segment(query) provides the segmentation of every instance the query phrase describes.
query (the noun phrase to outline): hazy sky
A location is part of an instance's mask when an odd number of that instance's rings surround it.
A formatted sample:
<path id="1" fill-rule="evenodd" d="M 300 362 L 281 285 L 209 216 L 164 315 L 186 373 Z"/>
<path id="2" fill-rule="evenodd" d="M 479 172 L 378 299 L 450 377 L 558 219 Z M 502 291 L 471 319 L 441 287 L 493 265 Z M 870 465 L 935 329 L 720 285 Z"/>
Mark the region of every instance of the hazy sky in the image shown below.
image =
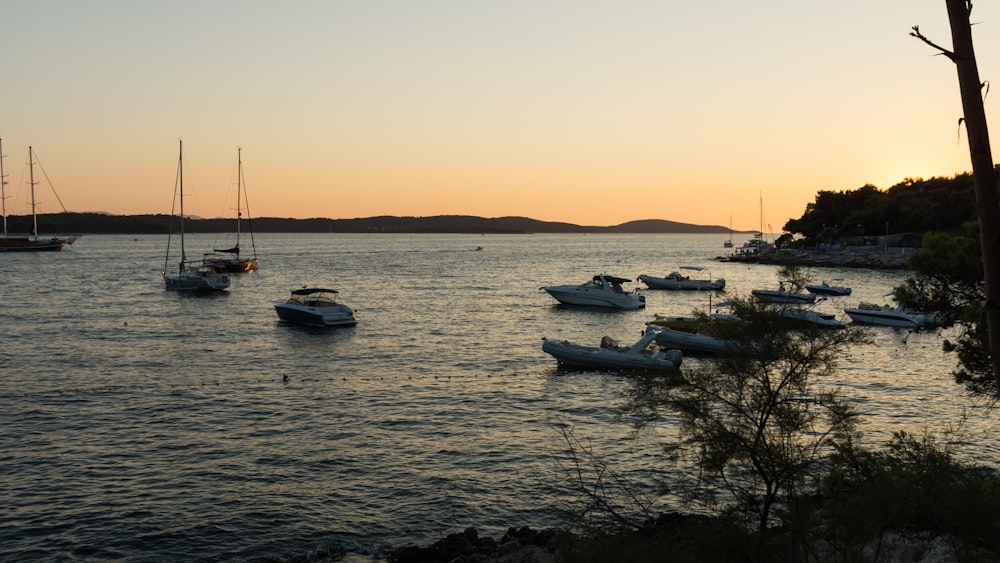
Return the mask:
<path id="1" fill-rule="evenodd" d="M 184 139 L 186 209 L 203 217 L 232 214 L 237 146 L 241 147 L 251 216 L 352 218 L 385 215 L 469 214 L 490 217 L 513 215 L 599 226 L 650 218 L 757 228 L 761 212 L 774 231 L 801 214 L 819 190 L 852 190 L 869 183 L 885 189 L 907 177 L 951 176 L 971 169 L 965 134 L 956 125 L 962 114 L 954 65 L 908 34 L 913 25 L 944 47 L 951 43 L 945 0 L 765 1 L 430 0 L 268 1 L 5 0 L 0 10 L 0 127 L 8 179 L 8 213 L 26 214 L 27 146 L 32 145 L 67 210 L 121 213 L 170 213 L 177 162 L 177 139 Z M 981 77 L 1000 84 L 1000 4 L 976 2 L 974 36 Z M 59 211 L 58 203 L 42 191 L 40 212 Z M 990 116 L 998 93 L 985 98 Z"/>

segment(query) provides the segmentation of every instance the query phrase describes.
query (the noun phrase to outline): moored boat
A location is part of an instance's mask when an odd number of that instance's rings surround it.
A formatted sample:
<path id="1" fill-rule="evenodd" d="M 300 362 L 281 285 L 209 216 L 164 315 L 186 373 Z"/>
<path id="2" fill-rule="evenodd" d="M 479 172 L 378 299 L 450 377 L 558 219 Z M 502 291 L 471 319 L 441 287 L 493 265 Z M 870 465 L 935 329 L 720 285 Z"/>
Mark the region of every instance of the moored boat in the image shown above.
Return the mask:
<path id="1" fill-rule="evenodd" d="M 79 236 L 50 236 L 42 237 L 38 236 L 37 204 L 35 197 L 35 187 L 37 183 L 34 178 L 34 169 L 35 157 L 32 149 L 29 145 L 29 177 L 32 221 L 31 234 L 12 235 L 8 233 L 6 205 L 6 194 L 3 187 L 7 184 L 3 164 L 2 140 L 0 143 L 0 207 L 2 207 L 3 227 L 3 235 L 0 239 L 0 252 L 59 251 L 76 240 Z"/>
<path id="2" fill-rule="evenodd" d="M 635 345 L 624 347 L 608 336 L 603 337 L 599 346 L 589 346 L 572 343 L 568 341 L 543 338 L 542 349 L 563 365 L 595 369 L 651 370 L 655 371 L 672 370 L 679 368 L 682 362 L 683 354 L 677 350 L 657 350 L 653 344 L 659 331 L 666 329 L 650 328 Z"/>
<path id="3" fill-rule="evenodd" d="M 249 206 L 246 200 L 241 155 L 241 148 L 238 148 L 237 176 L 236 221 L 236 232 L 235 245 L 229 248 L 212 250 L 216 253 L 222 253 L 222 255 L 209 253 L 204 255 L 203 264 L 214 266 L 226 272 L 238 273 L 242 272 L 251 273 L 257 270 L 258 262 L 249 211 Z M 247 210 L 247 219 L 248 231 L 252 251 L 252 255 L 241 255 L 241 244 L 243 211 L 244 205 Z"/>
<path id="4" fill-rule="evenodd" d="M 792 307 L 783 306 L 775 310 L 777 314 L 785 319 L 791 320 L 794 328 L 816 326 L 826 328 L 844 328 L 846 325 L 832 314 L 820 312 L 813 309 L 792 306 Z"/>
<path id="5" fill-rule="evenodd" d="M 728 313 L 717 313 L 708 314 L 697 314 L 689 316 L 674 316 L 656 315 L 652 321 L 648 321 L 648 325 L 659 326 L 669 328 L 676 331 L 689 332 L 696 332 L 700 325 L 707 323 L 739 321 L 739 318 L 732 314 Z"/>
<path id="6" fill-rule="evenodd" d="M 725 279 L 721 278 L 715 280 L 707 279 L 693 279 L 689 276 L 687 276 L 678 271 L 675 271 L 663 277 L 659 277 L 642 274 L 638 276 L 639 280 L 646 284 L 649 288 L 654 289 L 689 290 L 724 290 L 726 282 Z M 682 266 L 681 269 L 701 271 L 704 268 L 693 266 Z"/>
<path id="7" fill-rule="evenodd" d="M 661 347 L 680 350 L 683 354 L 696 355 L 732 355 L 737 353 L 745 347 L 753 347 L 753 344 L 744 345 L 737 341 L 719 337 L 709 332 L 702 326 L 697 332 L 687 332 L 664 327 L 657 331 L 656 341 Z"/>
<path id="8" fill-rule="evenodd" d="M 937 315 L 930 313 L 921 313 L 908 310 L 901 306 L 893 307 L 887 304 L 881 306 L 871 303 L 861 302 L 857 308 L 845 308 L 844 312 L 856 323 L 860 324 L 906 328 L 926 328 L 935 326 L 940 323 Z"/>
<path id="9" fill-rule="evenodd" d="M 853 290 L 849 287 L 831 285 L 825 280 L 818 284 L 807 284 L 804 289 L 813 294 L 835 296 L 843 296 L 850 295 Z"/>
<path id="10" fill-rule="evenodd" d="M 632 281 L 624 278 L 603 274 L 597 274 L 589 281 L 579 285 L 546 286 L 541 288 L 561 303 L 568 305 L 589 306 L 628 310 L 635 310 L 645 307 L 645 298 L 636 291 L 626 292 L 621 285 Z"/>
<path id="11" fill-rule="evenodd" d="M 778 290 L 767 290 L 757 289 L 751 290 L 751 294 L 760 301 L 783 304 L 808 304 L 816 302 L 816 294 L 802 293 L 787 291 L 782 284 Z"/>
<path id="12" fill-rule="evenodd" d="M 170 258 L 170 243 L 172 231 L 168 233 L 168 238 L 164 269 L 162 273 L 166 290 L 190 292 L 209 292 L 226 290 L 230 285 L 230 281 L 227 275 L 217 267 L 200 263 L 187 262 L 185 251 L 183 161 L 182 141 L 179 141 L 179 152 L 177 182 L 177 189 L 180 203 L 179 212 L 180 258 L 177 274 L 167 274 Z"/>
<path id="13" fill-rule="evenodd" d="M 315 288 L 306 288 L 292 290 L 289 299 L 282 303 L 275 304 L 275 310 L 280 320 L 289 323 L 323 327 L 346 326 L 354 326 L 357 322 L 350 307 L 338 302 L 338 291 L 333 289 Z"/>

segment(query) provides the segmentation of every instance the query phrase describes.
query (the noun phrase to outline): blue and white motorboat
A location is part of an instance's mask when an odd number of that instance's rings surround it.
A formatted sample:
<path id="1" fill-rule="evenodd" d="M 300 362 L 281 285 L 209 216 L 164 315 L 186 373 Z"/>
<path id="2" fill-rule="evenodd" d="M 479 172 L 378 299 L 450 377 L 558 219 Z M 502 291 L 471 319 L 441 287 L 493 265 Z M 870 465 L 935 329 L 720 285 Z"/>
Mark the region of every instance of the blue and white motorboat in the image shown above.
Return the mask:
<path id="1" fill-rule="evenodd" d="M 313 288 L 306 288 L 292 290 L 289 299 L 274 306 L 280 320 L 289 323 L 324 327 L 345 326 L 355 326 L 356 322 L 351 308 L 338 302 L 338 291 L 333 289 Z"/>

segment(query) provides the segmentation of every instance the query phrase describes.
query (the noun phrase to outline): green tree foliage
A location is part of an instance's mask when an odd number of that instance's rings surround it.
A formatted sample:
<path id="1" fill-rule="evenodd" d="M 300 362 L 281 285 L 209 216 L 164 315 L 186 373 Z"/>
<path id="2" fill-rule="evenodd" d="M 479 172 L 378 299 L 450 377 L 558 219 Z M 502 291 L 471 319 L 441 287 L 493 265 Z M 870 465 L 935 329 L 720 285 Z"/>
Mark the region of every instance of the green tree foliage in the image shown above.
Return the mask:
<path id="1" fill-rule="evenodd" d="M 886 532 L 929 531 L 951 538 L 957 561 L 993 561 L 1000 550 L 1000 521 L 997 514 L 1000 503 L 1000 479 L 994 473 L 960 463 L 948 449 L 943 448 L 926 436 L 921 438 L 902 432 L 895 435 L 887 448 L 874 452 L 843 448 L 830 458 L 829 470 L 822 482 L 817 510 L 812 514 L 820 520 L 812 529 L 840 552 L 840 560 L 862 560 L 863 546 L 875 544 Z"/>
<path id="2" fill-rule="evenodd" d="M 961 331 L 955 341 L 945 340 L 944 350 L 956 354 L 960 366 L 954 373 L 957 382 L 965 384 L 972 391 L 983 394 L 995 394 L 996 388 L 988 353 L 988 336 L 986 322 L 981 310 L 985 298 L 979 229 L 976 221 L 964 224 L 962 235 L 953 236 L 943 233 L 927 233 L 923 239 L 922 248 L 910 258 L 910 265 L 917 273 L 894 290 L 896 300 L 905 306 L 924 311 L 936 311 L 949 321 L 957 324 Z"/>
<path id="3" fill-rule="evenodd" d="M 848 236 L 877 236 L 885 233 L 887 223 L 892 233 L 914 232 L 919 233 L 935 230 L 945 230 L 957 228 L 967 221 L 975 219 L 975 192 L 971 175 L 966 173 L 950 178 L 912 179 L 908 178 L 884 191 L 869 184 L 855 190 L 818 192 L 814 202 L 807 205 L 802 218 L 789 220 L 784 227 L 785 231 L 802 235 L 809 242 L 826 242 Z"/>
<path id="4" fill-rule="evenodd" d="M 868 341 L 867 333 L 860 329 L 787 331 L 783 321 L 769 306 L 738 298 L 734 300 L 733 312 L 744 321 L 718 327 L 719 335 L 745 344 L 739 355 L 682 371 L 682 383 L 645 391 L 631 399 L 626 409 L 642 429 L 669 413 L 678 431 L 664 446 L 669 458 L 681 468 L 697 468 L 691 479 L 676 479 L 665 487 L 665 492 L 683 497 L 730 516 L 742 518 L 748 531 L 755 531 L 758 539 L 757 558 L 763 557 L 770 523 L 781 514 L 782 501 L 799 495 L 808 482 L 820 478 L 823 458 L 834 450 L 835 443 L 855 438 L 857 413 L 831 386 L 821 386 L 815 381 L 829 375 L 847 347 Z"/>

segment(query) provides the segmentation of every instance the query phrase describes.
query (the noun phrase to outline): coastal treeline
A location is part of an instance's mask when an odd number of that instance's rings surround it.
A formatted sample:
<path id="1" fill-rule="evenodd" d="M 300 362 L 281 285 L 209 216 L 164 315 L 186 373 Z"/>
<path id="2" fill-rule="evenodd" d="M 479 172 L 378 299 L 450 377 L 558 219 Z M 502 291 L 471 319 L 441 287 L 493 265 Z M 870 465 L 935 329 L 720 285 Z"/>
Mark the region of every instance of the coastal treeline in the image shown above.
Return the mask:
<path id="1" fill-rule="evenodd" d="M 964 223 L 975 219 L 976 200 L 973 178 L 970 173 L 963 173 L 950 178 L 938 177 L 927 179 L 907 178 L 886 190 L 881 190 L 870 183 L 855 190 L 831 191 L 818 191 L 814 202 L 808 204 L 802 217 L 788 221 L 783 228 L 786 232 L 800 235 L 808 242 L 834 242 L 845 238 L 875 237 L 889 233 L 912 233 L 921 234 L 933 231 L 960 232 Z"/>

